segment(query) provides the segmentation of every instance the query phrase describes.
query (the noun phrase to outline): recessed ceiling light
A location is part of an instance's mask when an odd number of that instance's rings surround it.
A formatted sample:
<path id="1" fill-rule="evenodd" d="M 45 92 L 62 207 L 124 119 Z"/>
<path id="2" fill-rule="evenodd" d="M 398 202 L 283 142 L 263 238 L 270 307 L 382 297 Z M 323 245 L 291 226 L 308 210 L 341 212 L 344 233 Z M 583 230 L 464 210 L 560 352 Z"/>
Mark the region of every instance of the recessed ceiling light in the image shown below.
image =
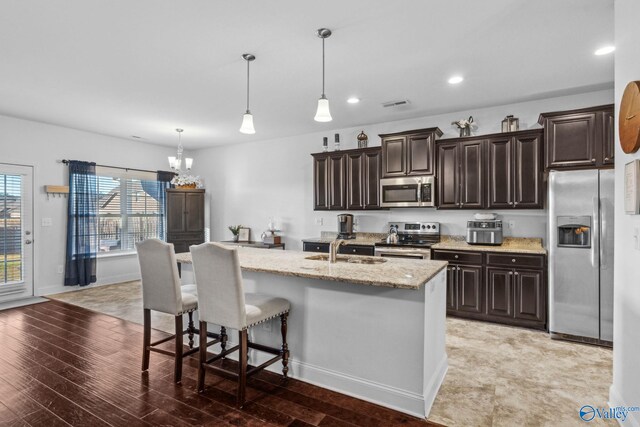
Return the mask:
<path id="1" fill-rule="evenodd" d="M 449 84 L 457 84 L 461 83 L 464 79 L 462 76 L 452 76 L 448 81 Z"/>
<path id="2" fill-rule="evenodd" d="M 615 47 L 613 46 L 607 46 L 600 48 L 595 51 L 594 54 L 599 56 L 601 55 L 605 55 L 613 52 L 614 50 L 615 52 Z"/>
<path id="3" fill-rule="evenodd" d="M 351 97 L 347 99 L 347 102 L 351 104 L 356 104 L 360 102 L 360 99 L 356 97 Z"/>

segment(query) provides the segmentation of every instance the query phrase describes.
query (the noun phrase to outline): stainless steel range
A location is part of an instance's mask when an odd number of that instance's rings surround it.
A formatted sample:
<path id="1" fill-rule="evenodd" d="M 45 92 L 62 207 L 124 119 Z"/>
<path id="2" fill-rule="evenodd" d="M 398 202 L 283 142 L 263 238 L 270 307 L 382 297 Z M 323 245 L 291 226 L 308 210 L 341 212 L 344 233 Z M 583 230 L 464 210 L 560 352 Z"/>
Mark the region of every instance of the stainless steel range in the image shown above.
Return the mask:
<path id="1" fill-rule="evenodd" d="M 432 245 L 440 241 L 440 224 L 436 222 L 389 222 L 388 227 L 390 237 L 397 233 L 397 239 L 389 239 L 385 242 L 380 242 L 375 244 L 375 255 L 383 257 L 408 258 L 419 259 L 430 259 L 430 249 Z"/>

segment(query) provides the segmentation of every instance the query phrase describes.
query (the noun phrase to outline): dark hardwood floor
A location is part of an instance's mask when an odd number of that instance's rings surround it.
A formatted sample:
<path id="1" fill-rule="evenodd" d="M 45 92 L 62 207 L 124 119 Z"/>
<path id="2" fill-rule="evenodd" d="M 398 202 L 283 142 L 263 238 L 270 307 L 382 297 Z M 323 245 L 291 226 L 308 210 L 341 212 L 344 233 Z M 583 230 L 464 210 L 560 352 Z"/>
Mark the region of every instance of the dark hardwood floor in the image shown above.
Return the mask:
<path id="1" fill-rule="evenodd" d="M 173 362 L 171 358 L 152 352 L 150 368 L 147 373 L 140 372 L 141 358 L 142 326 L 61 302 L 52 301 L 0 312 L 0 426 L 135 426 L 142 425 L 185 426 L 201 425 L 212 426 L 391 426 L 395 425 L 424 426 L 436 425 L 363 401 L 292 379 L 284 386 L 279 376 L 268 372 L 263 372 L 248 380 L 247 403 L 242 410 L 234 408 L 236 382 L 207 372 L 207 390 L 202 394 L 196 393 L 197 363 L 193 356 L 184 360 L 183 382 L 177 385 L 172 382 Z M 164 332 L 153 330 L 152 341 L 167 336 Z"/>

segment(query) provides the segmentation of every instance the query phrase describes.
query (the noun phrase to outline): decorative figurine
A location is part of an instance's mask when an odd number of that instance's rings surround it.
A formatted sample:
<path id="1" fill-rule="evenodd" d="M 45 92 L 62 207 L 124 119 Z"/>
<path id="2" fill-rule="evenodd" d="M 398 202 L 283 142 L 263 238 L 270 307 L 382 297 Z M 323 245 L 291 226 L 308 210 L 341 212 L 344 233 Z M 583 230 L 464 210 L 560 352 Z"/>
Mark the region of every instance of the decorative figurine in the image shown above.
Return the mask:
<path id="1" fill-rule="evenodd" d="M 462 119 L 458 121 L 455 121 L 450 124 L 455 125 L 458 127 L 460 133 L 460 137 L 463 137 L 470 136 L 471 124 L 472 122 L 473 124 L 473 117 L 471 116 L 470 115 L 468 119 Z"/>

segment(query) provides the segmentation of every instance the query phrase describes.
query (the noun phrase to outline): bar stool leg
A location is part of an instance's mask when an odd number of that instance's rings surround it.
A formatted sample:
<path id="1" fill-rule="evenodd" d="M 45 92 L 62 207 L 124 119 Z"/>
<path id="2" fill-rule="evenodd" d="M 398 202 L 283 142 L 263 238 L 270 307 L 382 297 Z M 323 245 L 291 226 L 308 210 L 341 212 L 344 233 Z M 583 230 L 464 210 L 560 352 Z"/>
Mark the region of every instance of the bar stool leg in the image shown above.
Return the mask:
<path id="1" fill-rule="evenodd" d="M 174 382 L 177 383 L 181 382 L 182 370 L 183 344 L 183 315 L 176 315 L 175 318 L 175 336 L 174 377 Z"/>
<path id="2" fill-rule="evenodd" d="M 248 344 L 247 329 L 239 331 L 239 352 L 238 361 L 239 365 L 238 382 L 237 407 L 241 409 L 244 404 L 245 400 L 247 366 Z"/>
<path id="3" fill-rule="evenodd" d="M 281 324 L 282 346 L 281 350 L 282 356 L 282 362 L 283 368 L 282 370 L 285 382 L 288 378 L 288 373 L 289 369 L 288 365 L 289 353 L 287 341 L 286 337 L 287 335 L 287 323 L 288 313 L 285 313 L 280 316 Z"/>
<path id="4" fill-rule="evenodd" d="M 188 331 L 188 336 L 189 342 L 188 342 L 190 350 L 191 349 L 193 349 L 194 341 L 194 333 L 195 329 L 193 321 L 193 313 L 192 311 L 188 313 L 188 315 L 189 319 L 187 331 Z"/>
<path id="5" fill-rule="evenodd" d="M 226 327 L 222 326 L 220 330 L 220 340 L 221 352 L 224 352 L 226 348 L 227 340 L 228 342 L 228 337 L 226 331 Z M 224 360 L 225 356 L 223 356 L 223 358 Z"/>
<path id="6" fill-rule="evenodd" d="M 198 383 L 197 388 L 199 392 L 203 392 L 205 385 L 205 376 L 206 370 L 205 366 L 207 358 L 207 323 L 204 321 L 199 321 L 199 352 L 198 375 Z"/>
<path id="7" fill-rule="evenodd" d="M 143 348 L 142 367 L 142 371 L 148 370 L 149 366 L 150 353 L 151 335 L 151 316 L 150 309 L 144 309 L 143 332 Z"/>

